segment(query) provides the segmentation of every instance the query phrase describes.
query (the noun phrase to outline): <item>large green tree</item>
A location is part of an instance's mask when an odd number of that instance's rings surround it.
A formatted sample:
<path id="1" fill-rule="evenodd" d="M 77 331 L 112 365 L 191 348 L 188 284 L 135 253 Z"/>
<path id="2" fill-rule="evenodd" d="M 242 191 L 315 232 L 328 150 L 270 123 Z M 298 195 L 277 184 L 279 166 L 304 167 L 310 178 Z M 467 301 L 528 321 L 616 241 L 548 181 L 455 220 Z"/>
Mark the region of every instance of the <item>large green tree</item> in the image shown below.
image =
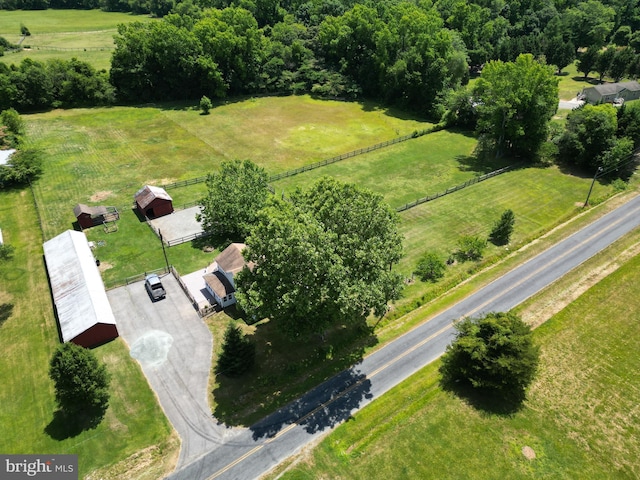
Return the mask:
<path id="1" fill-rule="evenodd" d="M 603 46 L 605 41 L 612 31 L 614 27 L 615 9 L 597 0 L 588 0 L 579 3 L 565 11 L 563 15 L 564 21 L 572 38 L 573 44 L 577 47 Z"/>
<path id="2" fill-rule="evenodd" d="M 257 222 L 257 212 L 265 206 L 269 193 L 266 171 L 249 160 L 241 161 L 235 160 L 222 163 L 219 171 L 208 175 L 206 182 L 207 188 L 207 195 L 201 199 L 202 211 L 198 218 L 201 222 L 203 229 L 219 238 L 227 238 L 241 241 L 248 233 L 253 224 Z"/>
<path id="3" fill-rule="evenodd" d="M 36 149 L 21 149 L 10 156 L 6 165 L 0 165 L 0 188 L 17 185 L 23 185 L 36 178 L 42 173 L 42 152 Z"/>
<path id="4" fill-rule="evenodd" d="M 533 158 L 547 137 L 548 124 L 558 108 L 558 80 L 555 76 L 552 68 L 537 61 L 529 53 L 518 56 L 515 62 L 490 61 L 484 68 L 482 74 L 474 89 L 474 96 L 478 103 L 478 133 L 482 136 L 481 148 L 498 156 L 505 155 L 527 159 Z"/>
<path id="5" fill-rule="evenodd" d="M 80 421 L 88 419 L 100 421 L 108 407 L 110 375 L 107 370 L 106 365 L 100 363 L 92 351 L 71 343 L 63 343 L 54 353 L 50 362 L 49 376 L 54 383 L 56 401 L 61 411 L 69 418 L 75 418 Z"/>
<path id="6" fill-rule="evenodd" d="M 402 254 L 401 238 L 397 230 L 398 216 L 383 200 L 381 196 L 351 184 L 346 184 L 324 177 L 307 191 L 297 190 L 288 201 L 274 199 L 268 207 L 259 213 L 257 222 L 246 242 L 245 258 L 255 264 L 252 271 L 244 270 L 237 277 L 237 296 L 240 306 L 253 318 L 270 318 L 291 338 L 323 331 L 331 325 L 363 321 L 371 312 L 382 316 L 386 311 L 388 302 L 398 297 L 402 284 L 402 278 L 391 269 L 398 262 Z"/>
<path id="7" fill-rule="evenodd" d="M 618 138 L 618 120 L 616 108 L 609 104 L 595 105 L 586 105 L 582 108 L 573 111 L 568 115 L 565 130 L 558 142 L 559 154 L 560 161 L 571 163 L 588 169 L 594 173 L 599 167 L 607 171 L 613 168 L 622 160 L 630 155 L 633 148 L 633 139 Z"/>
<path id="8" fill-rule="evenodd" d="M 440 371 L 445 385 L 469 386 L 483 393 L 500 397 L 507 397 L 519 400 L 523 400 L 526 389 L 534 379 L 539 361 L 539 348 L 533 343 L 531 328 L 513 313 L 493 312 L 479 318 L 465 318 L 455 323 L 457 334 L 454 340 L 447 348 L 442 360 Z"/>

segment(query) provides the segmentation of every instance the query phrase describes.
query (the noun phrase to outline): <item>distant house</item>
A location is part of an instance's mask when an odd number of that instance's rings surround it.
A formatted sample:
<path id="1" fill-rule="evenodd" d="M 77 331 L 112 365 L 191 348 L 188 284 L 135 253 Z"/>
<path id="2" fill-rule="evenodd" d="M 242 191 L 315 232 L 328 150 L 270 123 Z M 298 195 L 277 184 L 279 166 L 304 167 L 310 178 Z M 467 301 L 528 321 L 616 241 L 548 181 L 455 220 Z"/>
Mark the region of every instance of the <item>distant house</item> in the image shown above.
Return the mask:
<path id="1" fill-rule="evenodd" d="M 232 243 L 218 255 L 212 264 L 208 267 L 204 276 L 205 286 L 208 292 L 213 296 L 220 307 L 225 308 L 236 303 L 234 276 L 246 266 L 250 269 L 255 265 L 251 262 L 247 263 L 244 259 L 242 252 L 246 246 L 242 243 Z"/>
<path id="2" fill-rule="evenodd" d="M 68 230 L 43 244 L 45 260 L 50 282 L 53 299 L 61 337 L 63 342 L 72 342 L 87 348 L 99 345 L 118 337 L 116 322 L 94 257 L 84 233 L 72 230 Z"/>
<path id="3" fill-rule="evenodd" d="M 589 104 L 611 103 L 616 99 L 621 98 L 626 101 L 640 99 L 640 84 L 636 81 L 628 81 L 628 82 L 604 84 L 594 86 L 583 89 L 581 95 Z"/>
<path id="4" fill-rule="evenodd" d="M 140 213 L 141 213 L 148 218 L 157 218 L 172 213 L 173 211 L 172 199 L 164 189 L 160 187 L 146 185 L 139 190 L 134 196 L 135 202 Z"/>
<path id="5" fill-rule="evenodd" d="M 74 208 L 74 215 L 76 216 L 79 226 L 83 229 L 88 228 L 105 223 L 105 222 L 114 221 L 119 219 L 119 214 L 116 208 L 112 206 L 89 206 L 82 204 L 77 204 Z"/>

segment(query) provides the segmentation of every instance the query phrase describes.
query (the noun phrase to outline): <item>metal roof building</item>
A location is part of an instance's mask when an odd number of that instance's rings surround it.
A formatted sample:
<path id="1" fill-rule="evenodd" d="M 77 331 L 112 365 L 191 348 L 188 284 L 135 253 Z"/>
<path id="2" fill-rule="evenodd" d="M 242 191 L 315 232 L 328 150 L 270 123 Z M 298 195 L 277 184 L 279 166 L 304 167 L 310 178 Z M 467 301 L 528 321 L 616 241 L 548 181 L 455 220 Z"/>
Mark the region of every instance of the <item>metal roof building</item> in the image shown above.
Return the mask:
<path id="1" fill-rule="evenodd" d="M 44 243 L 44 254 L 58 321 L 63 342 L 72 342 L 88 348 L 110 341 L 118 336 L 116 322 L 96 263 L 84 233 L 70 230 L 63 233 Z"/>

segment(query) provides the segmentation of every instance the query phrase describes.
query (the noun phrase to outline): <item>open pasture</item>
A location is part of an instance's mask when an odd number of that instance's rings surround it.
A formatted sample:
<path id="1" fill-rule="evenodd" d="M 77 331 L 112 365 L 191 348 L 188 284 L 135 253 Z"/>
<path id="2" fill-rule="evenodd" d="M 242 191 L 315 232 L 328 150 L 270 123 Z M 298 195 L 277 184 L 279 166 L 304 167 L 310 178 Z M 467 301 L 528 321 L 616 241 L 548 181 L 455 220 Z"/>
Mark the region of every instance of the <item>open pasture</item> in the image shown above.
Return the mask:
<path id="1" fill-rule="evenodd" d="M 59 10 L 49 9 L 34 11 L 21 10 L 15 11 L 3 11 L 0 17 L 0 36 L 17 45 L 21 39 L 21 25 L 27 26 L 31 34 L 22 41 L 22 46 L 30 47 L 18 52 L 6 52 L 4 56 L 0 56 L 0 61 L 9 64 L 19 64 L 24 57 L 40 61 L 56 58 L 68 60 L 74 57 L 89 63 L 97 69 L 109 70 L 111 57 L 114 46 L 113 36 L 117 33 L 117 26 L 122 23 L 129 23 L 135 21 L 153 21 L 148 15 L 137 15 L 115 12 L 104 12 L 100 10 Z"/>
<path id="2" fill-rule="evenodd" d="M 145 184 L 160 185 L 201 176 L 216 170 L 223 160 L 250 159 L 271 173 L 278 173 L 405 134 L 429 125 L 415 120 L 404 120 L 383 109 L 367 104 L 317 100 L 305 96 L 251 99 L 219 105 L 206 117 L 195 109 L 182 105 L 63 110 L 25 116 L 31 145 L 45 152 L 45 173 L 36 185 L 38 203 L 42 204 L 45 237 L 50 238 L 69 227 L 74 220 L 72 209 L 76 203 L 112 205 L 125 208 L 133 203 L 133 194 Z M 200 184 L 192 194 L 190 189 L 172 189 L 169 194 L 176 197 L 176 206 L 198 199 L 204 190 Z"/>
<path id="3" fill-rule="evenodd" d="M 26 116 L 31 146 L 45 151 L 45 173 L 34 185 L 46 239 L 74 226 L 73 206 L 78 203 L 116 206 L 122 213 L 119 232 L 104 236 L 98 227 L 89 231 L 90 240 L 106 240 L 107 246 L 99 255 L 110 267 L 105 275 L 110 281 L 164 266 L 164 260 L 156 250 L 159 240 L 132 212 L 133 194 L 145 184 L 159 185 L 205 175 L 218 168 L 221 161 L 247 158 L 264 167 L 269 174 L 282 172 L 428 127 L 427 123 L 401 116 L 370 104 L 323 101 L 304 96 L 258 98 L 220 104 L 206 117 L 190 106 L 171 105 L 64 110 Z M 586 194 L 591 179 L 564 174 L 558 169 L 522 168 L 400 214 L 406 254 L 400 269 L 409 276 L 418 257 L 427 249 L 451 252 L 460 234 L 486 234 L 504 209 L 511 208 L 516 214 L 516 244 L 541 233 L 575 212 L 576 205 Z M 469 159 L 476 142 L 464 133 L 441 131 L 275 182 L 276 193 L 309 184 L 321 175 L 330 175 L 365 186 L 383 195 L 394 207 L 443 190 L 503 164 L 477 165 Z M 201 251 L 184 246 L 171 248 L 172 261 L 182 273 L 202 262 Z M 197 200 L 206 191 L 203 183 L 169 190 L 176 207 Z M 606 195 L 610 188 L 596 184 L 593 198 Z"/>

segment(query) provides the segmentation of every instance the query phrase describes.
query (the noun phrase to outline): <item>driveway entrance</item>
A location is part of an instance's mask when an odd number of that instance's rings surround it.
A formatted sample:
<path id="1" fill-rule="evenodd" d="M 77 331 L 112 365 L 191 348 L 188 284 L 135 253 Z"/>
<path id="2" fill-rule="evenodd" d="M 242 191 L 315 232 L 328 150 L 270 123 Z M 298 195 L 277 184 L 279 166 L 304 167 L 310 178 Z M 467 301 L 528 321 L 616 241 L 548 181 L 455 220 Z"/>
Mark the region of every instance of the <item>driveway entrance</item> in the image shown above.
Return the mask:
<path id="1" fill-rule="evenodd" d="M 143 281 L 114 289 L 107 292 L 120 335 L 128 345 L 131 355 L 139 362 L 165 413 L 180 436 L 182 441 L 178 468 L 218 445 L 233 434 L 233 430 L 217 424 L 211 413 L 207 399 L 213 340 L 211 333 L 185 295 L 173 275 L 168 274 L 160 278 L 167 293 L 165 299 L 152 302 L 145 288 Z"/>

